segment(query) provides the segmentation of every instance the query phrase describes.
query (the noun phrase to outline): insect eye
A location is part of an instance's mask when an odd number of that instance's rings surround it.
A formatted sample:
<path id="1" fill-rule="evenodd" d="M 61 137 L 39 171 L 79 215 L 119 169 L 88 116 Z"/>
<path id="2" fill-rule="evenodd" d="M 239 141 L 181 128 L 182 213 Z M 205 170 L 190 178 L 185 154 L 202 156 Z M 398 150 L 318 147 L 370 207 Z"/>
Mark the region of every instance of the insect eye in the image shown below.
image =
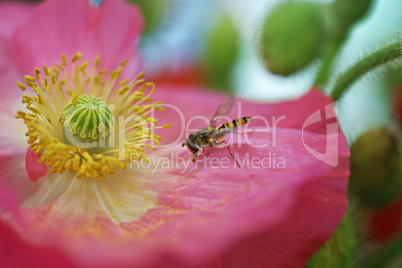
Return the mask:
<path id="1" fill-rule="evenodd" d="M 188 140 L 189 141 L 193 144 L 195 143 L 195 140 L 196 138 L 194 134 L 190 134 L 192 135 L 189 135 Z"/>
<path id="2" fill-rule="evenodd" d="M 198 151 L 198 149 L 195 142 L 196 136 L 194 134 L 190 134 L 187 140 L 187 144 L 188 148 L 192 151 Z"/>

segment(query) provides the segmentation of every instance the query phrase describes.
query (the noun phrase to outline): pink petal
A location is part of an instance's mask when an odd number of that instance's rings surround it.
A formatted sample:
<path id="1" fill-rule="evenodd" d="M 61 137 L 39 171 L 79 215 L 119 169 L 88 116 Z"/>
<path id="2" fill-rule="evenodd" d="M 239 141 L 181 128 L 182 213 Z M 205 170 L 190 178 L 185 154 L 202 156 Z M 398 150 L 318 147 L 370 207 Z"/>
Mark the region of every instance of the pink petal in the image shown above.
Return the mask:
<path id="1" fill-rule="evenodd" d="M 15 196 L 13 196 L 14 192 L 2 182 L 0 182 L 0 220 L 9 221 L 11 226 L 11 224 L 21 225 L 23 224 L 23 220 L 19 211 L 18 205 L 15 202 Z"/>
<path id="2" fill-rule="evenodd" d="M 227 94 L 221 93 L 211 92 L 207 94 L 199 88 L 157 84 L 153 100 L 163 100 L 165 112 L 154 112 L 159 124 L 163 125 L 168 123 L 173 124 L 171 128 L 158 131 L 157 134 L 163 135 L 162 144 L 172 144 L 183 142 L 188 135 L 185 131 L 186 126 L 189 127 L 195 131 L 206 126 L 213 115 L 216 109 Z M 316 133 L 326 133 L 328 124 L 337 122 L 335 115 L 330 113 L 326 114 L 325 106 L 333 111 L 332 104 L 332 100 L 319 89 L 313 89 L 298 99 L 269 104 L 255 101 L 243 101 L 239 105 L 239 101 L 235 102 L 232 110 L 228 116 L 228 120 L 250 115 L 255 117 L 253 122 L 249 123 L 249 129 L 258 126 L 267 126 L 261 118 L 262 116 L 268 120 L 268 126 L 271 130 L 276 127 L 284 128 L 301 129 L 308 118 L 317 112 L 322 116 L 322 120 L 307 126 L 305 130 Z M 188 126 L 189 120 L 196 117 L 202 117 L 194 121 Z"/>
<path id="3" fill-rule="evenodd" d="M 228 158 L 229 168 L 212 168 L 213 162 L 205 162 L 208 158 L 201 158 L 196 168 L 191 161 L 188 168 L 171 166 L 177 156 L 189 161 L 193 156 L 179 144 L 155 152 L 153 159 L 168 159 L 169 168 L 161 168 L 153 174 L 150 170 L 133 170 L 132 178 L 135 182 L 143 175 L 148 179 L 142 185 L 157 195 L 156 203 L 136 220 L 122 221 L 117 225 L 113 222 L 121 206 L 126 204 L 107 196 L 108 188 L 115 189 L 121 182 L 114 186 L 108 183 L 96 185 L 92 204 L 85 201 L 91 190 L 89 185 L 74 181 L 77 187 L 70 186 L 66 193 L 48 206 L 23 210 L 24 217 L 44 240 L 58 245 L 74 256 L 75 260 L 83 265 L 168 266 L 222 265 L 281 266 L 302 267 L 308 259 L 330 236 L 341 220 L 347 206 L 346 189 L 349 172 L 349 152 L 344 136 L 340 133 L 321 134 L 329 121 L 318 121 L 302 134 L 303 121 L 317 112 L 311 106 L 324 113 L 333 114 L 333 109 L 326 107 L 331 100 L 315 90 L 298 100 L 276 104 L 274 110 L 270 105 L 243 103 L 242 115 L 281 115 L 280 111 L 295 118 L 283 119 L 284 127 L 276 128 L 276 147 L 272 144 L 274 132 L 262 132 L 257 121 L 256 131 L 246 136 L 232 137 L 232 152 L 242 159 L 248 154 L 250 159 L 262 159 L 271 153 L 286 160 L 286 169 L 270 167 L 251 167 L 244 164 L 242 169 L 237 168 L 225 148 L 216 148 L 209 157 L 218 160 Z M 186 111 L 185 116 L 215 112 L 205 107 L 217 107 L 221 99 L 210 93 L 192 91 L 193 95 L 183 93 L 187 101 L 176 103 L 180 110 Z M 319 159 L 307 149 L 306 145 L 318 152 L 328 152 L 327 160 L 338 159 L 338 164 L 334 167 Z M 136 187 L 130 187 L 121 185 L 121 189 L 117 191 L 126 202 L 130 202 L 129 195 L 136 191 Z M 246 143 L 247 136 L 253 145 L 269 144 L 265 149 L 256 149 Z M 327 146 L 327 136 L 338 139 L 337 146 Z M 305 107 L 303 111 L 292 111 L 291 107 Z M 72 214 L 75 208 L 89 213 Z M 94 204 L 97 217 L 90 216 Z M 174 122 L 174 117 L 166 118 L 157 117 L 167 121 Z M 115 178 L 120 180 L 125 176 L 123 171 Z M 149 198 L 146 191 L 137 195 Z M 157 98 L 167 103 L 169 98 Z M 158 95 L 172 95 L 167 91 Z M 213 104 L 207 104 L 205 100 L 210 100 Z"/>
<path id="4" fill-rule="evenodd" d="M 37 155 L 33 152 L 32 151 L 30 147 L 28 147 L 25 160 L 26 168 L 27 173 L 29 178 L 32 182 L 35 182 L 39 180 L 39 179 L 47 174 L 47 166 L 44 164 L 39 164 L 38 162 L 40 158 L 41 157 Z"/>
<path id="5" fill-rule="evenodd" d="M 23 207 L 31 207 L 44 206 L 58 198 L 68 187 L 73 178 L 74 174 L 70 173 L 66 173 L 62 175 L 49 173 L 43 177 L 39 179 L 36 183 L 32 183 L 27 174 L 25 161 L 27 149 L 25 146 L 23 153 L 16 153 L 12 155 L 6 155 L 0 156 L 0 170 L 4 171 L 0 175 L 0 184 L 8 189 L 9 192 L 13 194 L 14 202 Z"/>
<path id="6" fill-rule="evenodd" d="M 242 267 L 246 264 L 268 266 L 285 266 L 291 262 L 291 267 L 301 267 L 308 259 L 330 236 L 341 220 L 347 206 L 346 191 L 349 153 L 344 139 L 341 135 L 340 164 L 335 170 L 324 163 L 317 162 L 300 148 L 299 133 L 290 131 L 280 131 L 278 140 L 280 156 L 288 160 L 289 167 L 285 170 L 255 169 L 215 169 L 200 167 L 180 175 L 174 172 L 175 178 L 160 197 L 161 209 L 154 212 L 157 218 L 162 218 L 168 223 L 155 232 L 155 240 L 165 246 L 164 254 L 174 257 L 174 252 L 181 252 L 183 261 L 200 260 L 217 251 L 223 251 L 223 261 L 231 266 L 238 265 Z M 260 157 L 265 153 L 252 151 L 242 147 L 238 152 L 242 154 L 250 153 L 250 157 Z M 225 149 L 214 151 L 213 156 L 222 159 L 228 156 Z M 189 211 L 188 214 L 173 216 L 170 211 Z M 262 235 L 269 240 L 255 239 Z M 228 262 L 232 257 L 240 262 Z M 264 249 L 255 250 L 264 243 Z M 223 249 L 231 245 L 232 249 L 228 251 Z M 283 254 L 276 252 L 286 248 Z M 173 236 L 176 243 L 169 242 Z M 174 196 L 177 192 L 181 193 L 179 197 Z M 237 150 L 235 145 L 232 150 Z"/>
<path id="7" fill-rule="evenodd" d="M 90 7 L 89 1 L 75 0 L 70 1 L 56 0 L 50 0 L 42 3 L 34 10 L 21 27 L 17 30 L 14 41 L 22 69 L 26 73 L 32 73 L 35 67 L 46 65 L 52 65 L 61 60 L 61 54 L 65 53 L 69 60 L 76 52 L 81 52 L 86 60 L 93 61 L 98 53 L 101 57 L 101 66 L 112 69 L 117 68 L 119 63 L 126 58 L 130 58 L 134 60 L 130 69 L 135 69 L 135 76 L 139 71 L 139 59 L 134 53 L 134 47 L 138 42 L 142 28 L 142 19 L 138 9 L 122 0 L 106 1 L 98 8 Z"/>
<path id="8" fill-rule="evenodd" d="M 16 232 L 15 228 L 27 228 L 21 216 L 18 206 L 14 203 L 14 198 L 9 194 L 13 191 L 1 183 L 0 184 L 0 213 L 1 211 L 0 220 L 0 259 L 3 267 L 19 267 L 32 266 L 32 262 L 43 267 L 51 267 L 57 263 L 59 264 L 65 261 L 66 265 L 70 262 L 65 258 L 59 249 L 52 249 L 49 247 L 38 247 L 27 242 L 26 239 L 21 237 L 19 233 Z"/>
<path id="9" fill-rule="evenodd" d="M 21 2 L 16 1 L 12 2 L 0 2 L 0 34 L 8 39 L 12 36 L 16 28 L 23 24 L 26 18 L 29 14 L 32 9 L 35 5 L 33 3 Z"/>
<path id="10" fill-rule="evenodd" d="M 25 135 L 23 135 L 26 131 L 26 127 L 21 119 L 17 120 L 11 112 L 5 111 L 0 108 L 0 121 L 5 126 L 0 129 L 0 157 L 10 155 L 20 154 L 25 153 L 28 146 Z"/>
<path id="11" fill-rule="evenodd" d="M 0 185 L 5 187 L 12 194 L 14 198 L 14 202 L 18 204 L 28 195 L 33 192 L 37 191 L 39 186 L 40 182 L 35 184 L 30 181 L 27 175 L 25 166 L 25 162 L 26 152 L 27 148 L 25 147 L 23 153 L 17 153 L 13 155 L 5 155 L 0 158 L 0 169 L 4 171 L 0 175 Z"/>
<path id="12" fill-rule="evenodd" d="M 16 85 L 17 80 L 23 80 L 23 76 L 19 70 L 16 64 L 15 59 L 15 54 L 13 53 L 12 44 L 9 40 L 4 37 L 0 36 L 0 81 L 1 85 L 0 94 L 1 103 L 0 110 L 0 115 L 14 117 L 15 113 L 16 113 L 17 105 L 21 104 L 21 100 L 23 93 Z M 23 107 L 25 105 L 20 105 Z"/>
<path id="13" fill-rule="evenodd" d="M 27 243 L 24 239 L 19 236 L 17 232 L 10 227 L 1 222 L 0 223 L 0 259 L 3 267 L 33 267 L 32 264 L 36 267 L 73 267 L 72 261 L 59 249 L 47 246 L 38 246 Z"/>
<path id="14" fill-rule="evenodd" d="M 18 70 L 13 59 L 13 51 L 11 47 L 11 43 L 5 38 L 0 36 L 0 83 L 1 87 L 0 92 L 0 98 L 1 102 L 0 109 L 0 121 L 3 127 L 0 128 L 0 157 L 10 155 L 25 153 L 27 147 L 26 138 L 24 135 L 18 135 L 26 132 L 26 127 L 22 120 L 15 119 L 16 110 L 25 109 L 25 105 L 21 104 L 22 92 L 16 85 L 16 81 L 20 80 L 23 77 Z"/>
<path id="15" fill-rule="evenodd" d="M 255 264 L 267 267 L 302 267 L 306 263 L 310 256 L 314 254 L 323 243 L 329 239 L 333 231 L 337 226 L 342 218 L 345 211 L 346 204 L 346 200 L 338 198 L 333 192 L 341 190 L 340 188 L 347 190 L 338 176 L 338 182 L 327 180 L 326 184 L 318 181 L 304 186 L 299 190 L 297 194 L 299 198 L 296 205 L 292 208 L 287 216 L 288 219 L 271 230 L 244 240 L 225 253 L 223 257 L 223 261 L 224 265 L 230 267 L 236 265 L 243 267 L 253 267 Z M 327 198 L 331 195 L 331 199 Z M 330 188 L 335 188 L 335 191 Z"/>

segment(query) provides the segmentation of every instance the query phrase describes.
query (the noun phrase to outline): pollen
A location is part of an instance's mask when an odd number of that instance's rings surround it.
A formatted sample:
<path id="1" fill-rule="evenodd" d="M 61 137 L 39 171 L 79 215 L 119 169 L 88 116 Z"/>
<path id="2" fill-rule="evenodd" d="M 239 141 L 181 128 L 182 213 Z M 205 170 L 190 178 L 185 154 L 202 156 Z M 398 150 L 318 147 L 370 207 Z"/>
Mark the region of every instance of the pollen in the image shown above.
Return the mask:
<path id="1" fill-rule="evenodd" d="M 43 66 L 42 71 L 35 67 L 35 77 L 26 75 L 23 83 L 17 81 L 17 85 L 25 94 L 22 99 L 28 111 L 18 111 L 15 117 L 23 120 L 27 127 L 27 141 L 33 152 L 40 156 L 39 163 L 43 163 L 50 167 L 52 173 L 76 172 L 76 177 L 100 178 L 114 173 L 115 168 L 126 168 L 126 164 L 132 161 L 149 161 L 145 153 L 149 149 L 154 150 L 156 145 L 160 144 L 161 137 L 153 133 L 156 128 L 167 128 L 171 125 L 156 126 L 157 119 L 151 116 L 155 110 L 163 111 L 161 101 L 154 102 L 151 97 L 155 90 L 155 85 L 145 80 L 143 71 L 134 80 L 121 79 L 120 75 L 127 61 L 123 61 L 117 69 L 110 72 L 106 69 L 99 69 L 100 59 L 99 55 L 91 66 L 88 61 L 82 61 L 81 53 L 76 53 L 69 62 L 63 53 L 61 64 L 56 64 L 52 67 Z"/>

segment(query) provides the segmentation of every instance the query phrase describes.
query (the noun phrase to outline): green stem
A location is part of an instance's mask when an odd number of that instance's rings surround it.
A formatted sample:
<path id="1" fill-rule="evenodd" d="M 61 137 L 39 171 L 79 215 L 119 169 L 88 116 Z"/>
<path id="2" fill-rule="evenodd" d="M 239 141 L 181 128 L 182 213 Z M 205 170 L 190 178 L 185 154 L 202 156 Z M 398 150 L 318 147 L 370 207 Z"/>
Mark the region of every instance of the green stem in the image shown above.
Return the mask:
<path id="1" fill-rule="evenodd" d="M 335 84 L 331 93 L 331 95 L 334 101 L 337 101 L 348 88 L 357 80 L 362 76 L 373 69 L 379 66 L 397 58 L 401 56 L 401 46 L 398 41 L 392 44 L 378 50 L 373 53 L 362 59 L 353 66 L 346 71 L 341 75 L 340 75 Z"/>
<path id="2" fill-rule="evenodd" d="M 330 44 L 329 45 L 325 55 L 324 56 L 322 62 L 323 62 L 319 70 L 315 81 L 314 84 L 320 86 L 320 88 L 324 88 L 324 87 L 328 80 L 333 60 L 337 54 L 338 50 L 339 49 L 342 42 L 342 41 L 339 40 L 335 41 Z"/>

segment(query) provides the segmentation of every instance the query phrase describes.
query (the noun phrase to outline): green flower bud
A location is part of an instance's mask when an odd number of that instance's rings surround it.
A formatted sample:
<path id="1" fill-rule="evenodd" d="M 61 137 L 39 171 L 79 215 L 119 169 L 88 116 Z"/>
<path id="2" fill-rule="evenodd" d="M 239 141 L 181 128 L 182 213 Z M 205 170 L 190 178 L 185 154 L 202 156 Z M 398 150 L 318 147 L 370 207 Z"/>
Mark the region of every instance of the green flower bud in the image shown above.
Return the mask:
<path id="1" fill-rule="evenodd" d="M 374 129 L 361 136 L 351 147 L 351 175 L 349 185 L 349 195 L 352 200 L 355 199 L 365 206 L 372 207 L 382 206 L 395 199 L 398 195 L 402 194 L 402 179 L 401 172 L 402 162 L 400 144 L 395 134 L 388 130 L 384 129 Z"/>
<path id="2" fill-rule="evenodd" d="M 345 36 L 350 26 L 361 18 L 366 13 L 370 6 L 372 0 L 337 0 L 333 2 L 330 10 L 333 17 L 333 21 L 331 21 L 332 29 L 332 34 L 336 36 L 341 39 Z"/>
<path id="3" fill-rule="evenodd" d="M 209 75 L 212 81 L 212 86 L 219 88 L 227 89 L 230 88 L 229 81 L 231 71 L 239 52 L 239 34 L 233 22 L 230 17 L 226 15 L 222 15 L 221 17 L 207 35 L 206 40 L 206 44 L 204 54 L 204 61 L 209 72 Z"/>
<path id="4" fill-rule="evenodd" d="M 68 139 L 71 134 L 74 139 L 82 143 L 90 143 L 98 141 L 101 139 L 107 139 L 114 124 L 113 115 L 107 104 L 102 100 L 93 96 L 82 95 L 73 97 L 64 107 L 64 111 L 60 119 L 64 126 L 65 133 Z"/>
<path id="5" fill-rule="evenodd" d="M 145 20 L 146 21 L 145 26 L 145 31 L 144 29 L 145 34 L 148 34 L 156 29 L 158 25 L 163 21 L 161 20 L 165 17 L 167 10 L 172 6 L 172 0 L 128 0 L 132 3 L 138 5 L 141 10 Z"/>
<path id="6" fill-rule="evenodd" d="M 289 1 L 281 3 L 275 7 L 265 18 L 263 22 L 260 49 L 266 68 L 272 73 L 286 76 L 298 71 L 307 66 L 316 58 L 320 56 L 327 32 L 327 22 L 324 13 L 324 6 L 318 3 L 298 2 Z"/>

